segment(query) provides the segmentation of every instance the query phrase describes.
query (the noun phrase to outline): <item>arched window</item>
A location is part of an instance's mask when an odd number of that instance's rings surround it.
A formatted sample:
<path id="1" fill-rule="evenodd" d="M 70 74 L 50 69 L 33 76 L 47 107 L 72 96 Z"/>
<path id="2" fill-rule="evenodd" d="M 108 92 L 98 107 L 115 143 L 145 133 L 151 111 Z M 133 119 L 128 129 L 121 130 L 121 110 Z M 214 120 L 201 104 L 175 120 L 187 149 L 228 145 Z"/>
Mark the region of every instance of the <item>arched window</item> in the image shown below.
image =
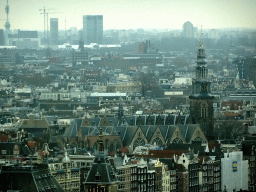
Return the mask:
<path id="1" fill-rule="evenodd" d="M 162 146 L 163 144 L 162 140 L 161 139 L 157 137 L 157 138 L 154 139 L 152 143 L 153 145 Z"/>
<path id="2" fill-rule="evenodd" d="M 136 147 L 140 146 L 144 146 L 145 145 L 145 141 L 141 138 L 138 138 L 134 141 L 133 146 L 133 151 Z"/>
<path id="3" fill-rule="evenodd" d="M 206 102 L 202 102 L 201 105 L 201 116 L 202 118 L 206 118 L 208 115 L 208 109 L 207 111 L 208 106 Z"/>
<path id="4" fill-rule="evenodd" d="M 180 138 L 176 138 L 171 142 L 174 144 L 183 144 L 183 142 Z"/>
<path id="5" fill-rule="evenodd" d="M 204 140 L 202 138 L 198 136 L 199 137 L 197 137 L 193 140 L 202 141 Z"/>

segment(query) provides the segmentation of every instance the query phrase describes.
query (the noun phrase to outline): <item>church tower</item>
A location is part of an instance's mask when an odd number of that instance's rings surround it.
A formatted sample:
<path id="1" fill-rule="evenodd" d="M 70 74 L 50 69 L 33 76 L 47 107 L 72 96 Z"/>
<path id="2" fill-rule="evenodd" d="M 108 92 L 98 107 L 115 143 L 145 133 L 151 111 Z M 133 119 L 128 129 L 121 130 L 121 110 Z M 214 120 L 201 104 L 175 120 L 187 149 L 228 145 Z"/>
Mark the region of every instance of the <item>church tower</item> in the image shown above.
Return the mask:
<path id="1" fill-rule="evenodd" d="M 206 136 L 209 140 L 213 139 L 213 101 L 214 97 L 210 95 L 211 93 L 211 83 L 208 77 L 208 73 L 205 50 L 202 40 L 202 38 L 200 38 L 199 43 L 197 54 L 196 69 L 196 77 L 197 78 L 193 79 L 192 86 L 192 93 L 189 97 L 190 101 L 190 114 L 193 123 L 197 123 L 200 124 L 201 128 L 204 132 Z M 203 34 L 201 30 L 201 37 L 202 35 Z"/>

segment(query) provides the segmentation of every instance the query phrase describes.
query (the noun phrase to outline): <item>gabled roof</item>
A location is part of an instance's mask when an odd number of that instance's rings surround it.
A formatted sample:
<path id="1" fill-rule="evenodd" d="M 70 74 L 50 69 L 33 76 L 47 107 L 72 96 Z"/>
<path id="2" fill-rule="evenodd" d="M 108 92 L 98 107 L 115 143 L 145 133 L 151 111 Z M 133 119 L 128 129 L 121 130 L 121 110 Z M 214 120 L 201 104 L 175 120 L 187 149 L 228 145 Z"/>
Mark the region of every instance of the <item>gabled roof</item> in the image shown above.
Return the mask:
<path id="1" fill-rule="evenodd" d="M 78 135 L 78 133 L 80 129 L 82 123 L 82 119 L 74 119 L 71 123 L 69 127 L 66 129 L 64 134 L 62 135 L 65 137 L 77 137 Z"/>
<path id="2" fill-rule="evenodd" d="M 84 183 L 85 185 L 88 184 L 109 184 L 118 182 L 114 174 L 114 170 L 112 168 L 110 164 L 105 157 L 96 157 L 94 163 L 93 163 L 91 168 L 89 171 Z M 97 179 L 96 176 L 99 176 L 99 181 L 95 180 Z"/>
<path id="3" fill-rule="evenodd" d="M 20 129 L 27 128 L 49 128 L 49 125 L 46 119 L 45 118 L 39 119 L 35 119 L 32 117 L 29 119 L 24 119 L 20 127 Z"/>

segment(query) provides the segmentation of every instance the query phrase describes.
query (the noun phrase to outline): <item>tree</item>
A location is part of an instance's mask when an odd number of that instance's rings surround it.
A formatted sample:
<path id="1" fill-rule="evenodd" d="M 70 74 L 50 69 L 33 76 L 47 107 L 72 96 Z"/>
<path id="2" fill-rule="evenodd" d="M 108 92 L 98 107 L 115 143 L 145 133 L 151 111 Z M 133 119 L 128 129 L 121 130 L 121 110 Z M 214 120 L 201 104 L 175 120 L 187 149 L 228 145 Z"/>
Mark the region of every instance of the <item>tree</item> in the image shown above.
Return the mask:
<path id="1" fill-rule="evenodd" d="M 141 88 L 141 93 L 144 98 L 147 94 L 147 92 L 152 92 L 152 96 L 156 96 L 158 95 L 160 91 L 160 87 L 158 85 L 158 80 L 153 73 L 149 73 L 145 74 L 146 73 L 140 73 L 140 75 L 139 75 L 137 80 L 138 82 L 138 86 L 142 87 Z"/>
<path id="2" fill-rule="evenodd" d="M 219 128 L 219 139 L 236 139 L 241 135 L 242 135 L 244 131 L 243 126 L 243 124 L 237 120 L 229 119 L 227 119 L 223 121 Z"/>

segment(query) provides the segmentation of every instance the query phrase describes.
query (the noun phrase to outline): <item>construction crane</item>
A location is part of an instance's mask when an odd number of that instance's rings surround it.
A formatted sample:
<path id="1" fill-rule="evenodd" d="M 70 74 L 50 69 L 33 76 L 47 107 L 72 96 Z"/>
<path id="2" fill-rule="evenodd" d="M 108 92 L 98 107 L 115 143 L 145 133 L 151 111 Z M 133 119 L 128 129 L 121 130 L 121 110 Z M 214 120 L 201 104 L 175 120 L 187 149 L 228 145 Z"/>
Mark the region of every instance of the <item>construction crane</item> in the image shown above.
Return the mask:
<path id="1" fill-rule="evenodd" d="M 45 23 L 46 18 L 45 17 L 47 13 L 46 12 L 46 11 L 51 10 L 56 10 L 54 9 L 46 9 L 44 5 L 44 9 L 40 9 L 38 10 L 42 13 L 39 13 L 44 15 L 44 45 L 45 43 L 46 36 L 45 33 L 46 21 Z M 41 12 L 42 11 L 44 12 Z M 47 17 L 48 17 L 48 16 L 47 15 Z M 47 18 L 47 20 L 48 20 L 48 19 Z M 48 24 L 48 21 L 47 22 Z"/>

